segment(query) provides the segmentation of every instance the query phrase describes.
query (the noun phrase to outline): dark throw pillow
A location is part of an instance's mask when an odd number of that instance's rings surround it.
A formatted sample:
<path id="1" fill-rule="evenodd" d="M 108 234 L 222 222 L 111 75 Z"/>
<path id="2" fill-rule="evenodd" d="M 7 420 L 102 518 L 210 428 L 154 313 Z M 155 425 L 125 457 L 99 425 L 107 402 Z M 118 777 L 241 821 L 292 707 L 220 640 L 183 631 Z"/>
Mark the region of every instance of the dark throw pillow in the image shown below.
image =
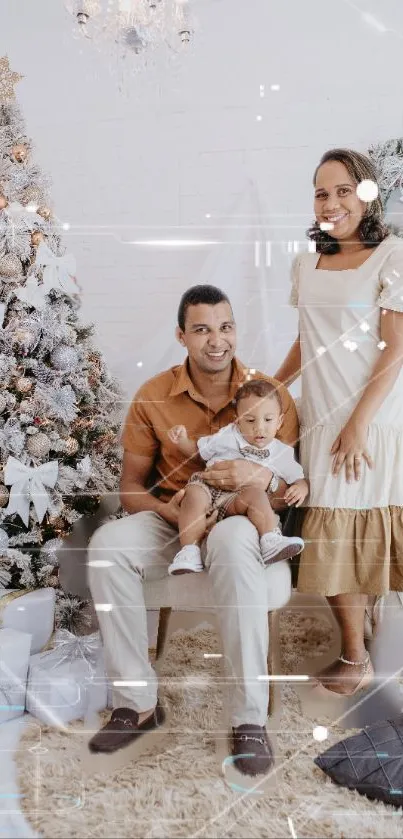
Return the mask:
<path id="1" fill-rule="evenodd" d="M 365 728 L 359 733 L 339 742 L 314 760 L 315 764 L 321 769 L 336 783 L 350 789 L 354 789 L 370 798 L 398 806 L 403 806 L 403 714 L 396 719 L 379 722 Z"/>

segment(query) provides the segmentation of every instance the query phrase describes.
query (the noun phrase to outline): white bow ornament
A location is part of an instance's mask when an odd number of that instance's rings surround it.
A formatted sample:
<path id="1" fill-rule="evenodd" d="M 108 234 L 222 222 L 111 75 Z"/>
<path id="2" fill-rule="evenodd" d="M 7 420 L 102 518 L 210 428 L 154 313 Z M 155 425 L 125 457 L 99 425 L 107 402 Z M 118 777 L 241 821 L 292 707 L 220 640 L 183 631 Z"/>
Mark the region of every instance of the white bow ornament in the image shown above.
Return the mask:
<path id="1" fill-rule="evenodd" d="M 68 253 L 60 257 L 55 255 L 44 241 L 41 241 L 38 247 L 34 264 L 43 268 L 43 285 L 48 292 L 53 288 L 60 288 L 67 294 L 76 294 L 80 293 L 80 288 L 75 277 L 76 269 L 76 261 L 73 254 Z"/>
<path id="2" fill-rule="evenodd" d="M 45 287 L 45 283 L 39 285 L 36 277 L 32 276 L 27 281 L 25 285 L 15 292 L 15 296 L 22 302 L 34 307 L 35 309 L 40 310 L 45 307 L 45 296 L 51 290 Z"/>
<path id="3" fill-rule="evenodd" d="M 28 528 L 30 502 L 34 504 L 39 523 L 43 520 L 49 504 L 49 497 L 44 486 L 54 488 L 58 475 L 58 461 L 51 461 L 36 467 L 28 467 L 12 456 L 9 456 L 4 471 L 4 483 L 11 487 L 8 507 L 5 512 L 8 516 L 16 512 Z"/>

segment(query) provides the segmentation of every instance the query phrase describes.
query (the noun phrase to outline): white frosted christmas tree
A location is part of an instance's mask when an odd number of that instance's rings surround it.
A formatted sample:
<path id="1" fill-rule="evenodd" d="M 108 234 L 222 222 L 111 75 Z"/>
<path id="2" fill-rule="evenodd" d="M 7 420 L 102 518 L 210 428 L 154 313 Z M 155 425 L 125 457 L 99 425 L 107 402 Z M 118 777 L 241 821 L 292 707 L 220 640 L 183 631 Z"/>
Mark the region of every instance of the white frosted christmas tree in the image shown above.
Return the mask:
<path id="1" fill-rule="evenodd" d="M 60 235 L 61 227 L 52 210 L 49 197 L 49 182 L 33 160 L 32 147 L 14 96 L 14 85 L 21 77 L 11 72 L 7 57 L 0 59 L 0 588 L 32 588 L 58 584 L 56 553 L 73 524 L 83 515 L 95 512 L 103 495 L 116 489 L 120 467 L 119 431 L 121 398 L 120 388 L 109 374 L 101 353 L 94 346 L 91 339 L 93 328 L 82 324 L 79 318 L 79 289 L 75 277 L 75 259 L 62 247 Z M 65 598 L 67 610 L 72 607 Z"/>

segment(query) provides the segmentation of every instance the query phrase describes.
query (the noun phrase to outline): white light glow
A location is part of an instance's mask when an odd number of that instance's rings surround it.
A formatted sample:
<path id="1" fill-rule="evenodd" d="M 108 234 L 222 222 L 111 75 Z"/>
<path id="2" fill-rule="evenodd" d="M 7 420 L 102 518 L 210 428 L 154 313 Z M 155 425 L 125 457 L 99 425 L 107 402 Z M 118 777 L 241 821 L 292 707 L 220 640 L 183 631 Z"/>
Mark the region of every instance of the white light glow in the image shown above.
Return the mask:
<path id="1" fill-rule="evenodd" d="M 112 610 L 113 606 L 113 604 L 103 603 L 105 604 L 100 603 L 98 604 L 94 604 L 95 611 L 100 612 L 108 612 Z"/>
<path id="2" fill-rule="evenodd" d="M 346 340 L 345 342 L 344 340 L 343 346 L 351 352 L 353 352 L 357 349 L 357 345 L 358 346 L 356 342 L 348 340 Z"/>
<path id="3" fill-rule="evenodd" d="M 216 241 L 198 240 L 140 240 L 124 242 L 124 244 L 168 248 L 180 248 L 215 245 L 220 243 Z"/>
<path id="4" fill-rule="evenodd" d="M 384 350 L 387 345 L 385 341 L 381 340 L 377 345 L 380 350 Z"/>
<path id="5" fill-rule="evenodd" d="M 137 367 L 139 367 L 139 368 L 143 366 L 143 362 L 142 361 L 138 361 L 140 362 L 137 362 Z"/>
<path id="6" fill-rule="evenodd" d="M 375 181 L 369 179 L 365 179 L 357 185 L 356 192 L 359 199 L 364 202 L 369 202 L 373 201 L 377 198 L 379 193 L 378 186 Z"/>
<path id="7" fill-rule="evenodd" d="M 310 241 L 308 245 L 308 251 L 312 253 L 316 253 L 316 242 L 314 241 Z"/>
<path id="8" fill-rule="evenodd" d="M 39 205 L 34 203 L 29 203 L 26 207 L 26 211 L 32 213 L 36 213 L 36 212 L 38 209 Z"/>
<path id="9" fill-rule="evenodd" d="M 276 92 L 280 90 L 280 85 L 278 84 L 272 84 L 270 89 Z"/>
<path id="10" fill-rule="evenodd" d="M 296 675 L 292 674 L 292 675 L 281 674 L 279 675 L 258 675 L 257 678 L 258 681 L 296 681 L 300 682 L 305 681 L 309 681 L 309 675 Z"/>
<path id="11" fill-rule="evenodd" d="M 261 122 L 263 118 L 262 115 L 258 114 L 256 117 L 256 121 L 260 122 L 260 120 Z"/>
<path id="12" fill-rule="evenodd" d="M 146 682 L 148 681 L 128 680 L 116 680 L 118 681 L 113 681 L 113 686 L 116 687 L 146 687 L 148 683 Z"/>
<path id="13" fill-rule="evenodd" d="M 322 726 L 319 725 L 314 728 L 312 733 L 314 739 L 320 742 L 322 742 L 328 738 L 328 730 L 326 727 Z"/>
<path id="14" fill-rule="evenodd" d="M 65 223 L 62 224 L 62 229 L 66 231 L 70 229 L 70 223 L 65 222 Z"/>
<path id="15" fill-rule="evenodd" d="M 209 219 L 210 217 L 211 219 L 211 215 L 210 213 L 206 213 L 205 216 L 205 218 Z"/>
<path id="16" fill-rule="evenodd" d="M 215 659 L 222 658 L 222 654 L 216 653 L 204 653 L 203 656 L 206 659 Z"/>
<path id="17" fill-rule="evenodd" d="M 319 356 L 323 355 L 326 351 L 326 348 L 323 346 L 319 346 L 316 351 Z"/>
<path id="18" fill-rule="evenodd" d="M 89 567 L 99 567 L 97 568 L 106 567 L 110 567 L 114 565 L 115 563 L 109 560 L 97 559 L 95 560 L 91 560 L 87 563 Z"/>
<path id="19" fill-rule="evenodd" d="M 382 33 L 387 32 L 387 28 L 376 18 L 371 14 L 363 11 L 362 16 L 363 20 L 369 25 L 376 30 Z"/>
<path id="20" fill-rule="evenodd" d="M 360 325 L 360 329 L 365 333 L 369 331 L 370 327 L 368 323 L 365 321 L 363 321 Z"/>

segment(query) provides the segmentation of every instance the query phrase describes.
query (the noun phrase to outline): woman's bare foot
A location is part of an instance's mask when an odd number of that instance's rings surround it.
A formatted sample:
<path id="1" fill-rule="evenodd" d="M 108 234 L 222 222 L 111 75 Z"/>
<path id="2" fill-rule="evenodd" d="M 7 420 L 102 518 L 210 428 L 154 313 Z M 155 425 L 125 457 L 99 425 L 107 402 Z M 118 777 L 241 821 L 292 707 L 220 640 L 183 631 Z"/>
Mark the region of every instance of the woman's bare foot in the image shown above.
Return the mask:
<path id="1" fill-rule="evenodd" d="M 368 653 L 359 660 L 361 664 L 350 664 L 338 659 L 322 671 L 315 676 L 323 685 L 327 689 L 337 694 L 349 696 L 353 694 L 365 676 L 372 673 L 372 667 Z"/>

